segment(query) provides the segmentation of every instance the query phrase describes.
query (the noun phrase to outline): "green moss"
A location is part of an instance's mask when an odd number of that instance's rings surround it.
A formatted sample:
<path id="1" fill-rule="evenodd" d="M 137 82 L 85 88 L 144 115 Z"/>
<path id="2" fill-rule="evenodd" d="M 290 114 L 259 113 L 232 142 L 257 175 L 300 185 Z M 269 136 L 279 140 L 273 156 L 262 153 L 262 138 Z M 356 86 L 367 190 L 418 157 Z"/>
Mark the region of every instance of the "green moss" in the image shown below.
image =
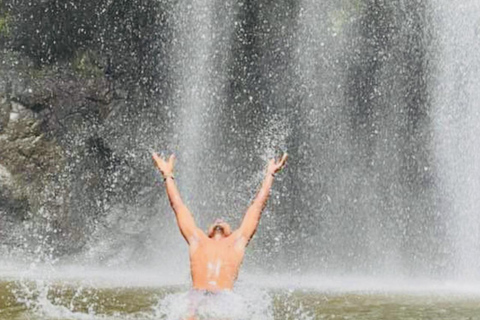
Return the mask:
<path id="1" fill-rule="evenodd" d="M 9 14 L 5 11 L 3 1 L 0 0 L 0 37 L 8 37 L 10 34 L 10 21 L 11 19 Z"/>
<path id="2" fill-rule="evenodd" d="M 73 60 L 72 65 L 74 71 L 83 77 L 90 78 L 99 78 L 103 76 L 103 70 L 98 66 L 97 61 L 96 55 L 92 52 L 88 51 L 84 51 L 82 52 L 78 52 L 75 56 Z"/>
<path id="3" fill-rule="evenodd" d="M 7 37 L 8 37 L 10 33 L 9 22 L 9 17 L 7 16 L 0 16 L 0 36 Z"/>
<path id="4" fill-rule="evenodd" d="M 31 79 L 44 79 L 48 74 L 48 69 L 44 67 L 36 67 L 32 66 L 26 70 L 27 74 L 29 75 Z"/>

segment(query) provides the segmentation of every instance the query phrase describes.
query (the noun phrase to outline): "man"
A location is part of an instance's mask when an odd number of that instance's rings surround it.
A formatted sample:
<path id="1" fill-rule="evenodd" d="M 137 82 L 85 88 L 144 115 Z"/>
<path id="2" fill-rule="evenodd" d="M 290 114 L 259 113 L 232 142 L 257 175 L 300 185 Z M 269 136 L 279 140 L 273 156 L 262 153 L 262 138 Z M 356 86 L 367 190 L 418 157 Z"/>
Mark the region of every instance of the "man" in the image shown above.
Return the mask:
<path id="1" fill-rule="evenodd" d="M 287 154 L 284 154 L 280 161 L 270 160 L 261 188 L 246 213 L 240 227 L 232 232 L 230 227 L 225 221 L 218 219 L 209 227 L 207 235 L 197 227 L 191 213 L 182 200 L 175 183 L 173 175 L 175 156 L 171 155 L 167 162 L 154 152 L 152 156 L 156 166 L 162 174 L 165 184 L 168 197 L 172 208 L 175 213 L 179 229 L 189 246 L 191 273 L 194 289 L 206 292 L 215 292 L 232 289 L 244 256 L 245 249 L 256 231 L 262 212 L 268 199 L 275 174 L 282 169 L 287 159 Z"/>

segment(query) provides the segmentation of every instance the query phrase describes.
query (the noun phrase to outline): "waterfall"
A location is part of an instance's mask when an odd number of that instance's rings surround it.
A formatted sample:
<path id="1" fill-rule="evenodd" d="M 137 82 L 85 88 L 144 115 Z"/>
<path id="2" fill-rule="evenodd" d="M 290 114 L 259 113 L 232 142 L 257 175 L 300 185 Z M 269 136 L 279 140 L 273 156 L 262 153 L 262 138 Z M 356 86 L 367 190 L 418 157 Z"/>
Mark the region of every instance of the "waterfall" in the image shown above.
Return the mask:
<path id="1" fill-rule="evenodd" d="M 480 187 L 480 125 L 480 5 L 478 1 L 457 2 L 436 0 L 434 2 L 436 10 L 436 25 L 438 40 L 437 76 L 435 80 L 433 97 L 435 109 L 435 131 L 436 157 L 441 184 L 444 209 L 449 221 L 449 230 L 453 251 L 451 255 L 453 273 L 456 279 L 468 281 L 480 279 L 480 199 L 479 193 Z"/>
<path id="2" fill-rule="evenodd" d="M 2 133 L 0 142 L 8 144 L 10 155 L 0 167 L 12 171 L 12 180 L 28 184 L 31 177 L 43 177 L 36 187 L 45 182 L 55 195 L 41 194 L 36 201 L 29 192 L 20 192 L 12 205 L 0 206 L 0 221 L 14 229 L 6 248 L 21 248 L 29 226 L 38 224 L 32 243 L 54 232 L 47 249 L 61 257 L 70 255 L 81 261 L 116 265 L 152 262 L 153 268 L 166 268 L 174 274 L 187 274 L 187 251 L 163 190 L 146 151 L 150 146 L 164 154 L 177 153 L 176 179 L 182 194 L 202 230 L 216 217 L 225 217 L 235 229 L 259 185 L 267 159 L 286 150 L 291 155 L 286 170 L 277 176 L 270 201 L 248 251 L 245 268 L 250 271 L 398 277 L 469 280 L 480 280 L 480 202 L 476 193 L 480 188 L 480 156 L 476 134 L 480 134 L 480 54 L 480 5 L 477 0 L 454 1 L 444 0 L 272 1 L 268 2 L 227 0 L 171 1 L 144 0 L 137 2 L 98 1 L 73 8 L 48 2 L 39 11 L 33 5 L 12 6 L 12 33 L 19 32 L 6 63 L 12 65 L 1 75 L 0 84 L 13 82 L 15 106 L 33 101 L 30 121 L 43 123 L 25 131 L 25 150 L 34 153 L 27 141 L 43 141 L 46 132 L 50 150 L 66 151 L 66 170 L 51 160 L 49 176 L 40 174 L 34 165 L 31 176 L 25 176 L 14 166 L 18 148 L 12 133 Z M 22 74 L 16 55 L 44 67 L 46 71 Z M 55 20 L 55 28 L 49 28 L 48 19 L 36 15 L 44 11 L 57 16 L 80 16 L 74 21 Z M 35 31 L 47 33 L 46 41 L 27 48 L 23 44 Z M 86 33 L 75 48 L 67 31 L 80 28 Z M 1 107 L 11 112 L 10 96 L 1 95 Z M 77 23 L 60 35 L 53 31 L 64 23 Z M 66 67 L 73 64 L 67 59 L 76 59 L 81 77 Z M 68 93 L 76 87 L 76 80 L 84 86 L 73 96 Z M 62 70 L 54 62 L 71 71 L 56 77 Z M 2 128 L 8 121 L 2 108 Z M 49 225 L 40 225 L 44 214 Z M 9 197 L 13 189 L 0 196 Z M 91 18 L 91 9 L 99 14 Z"/>
<path id="3" fill-rule="evenodd" d="M 444 237 L 437 231 L 445 222 L 437 216 L 434 199 L 434 174 L 429 157 L 431 150 L 430 104 L 428 96 L 428 53 L 429 23 L 427 19 L 428 6 L 399 1 L 331 2 L 305 1 L 301 2 L 297 18 L 296 37 L 295 71 L 292 81 L 300 93 L 299 117 L 290 117 L 298 122 L 293 140 L 303 147 L 292 146 L 296 151 L 292 157 L 299 157 L 293 169 L 297 183 L 290 187 L 290 201 L 296 201 L 295 213 L 299 224 L 298 240 L 295 245 L 300 261 L 310 261 L 302 268 L 314 273 L 436 277 L 445 270 L 433 266 L 442 265 L 443 257 L 439 255 Z M 286 211 L 282 218 L 290 215 Z"/>
<path id="4" fill-rule="evenodd" d="M 178 153 L 179 188 L 194 214 L 198 224 L 204 227 L 220 213 L 215 212 L 216 194 L 219 190 L 219 177 L 215 169 L 222 165 L 216 152 L 216 144 L 223 139 L 217 128 L 219 114 L 227 99 L 228 77 L 228 70 L 232 52 L 231 48 L 233 40 L 237 5 L 231 1 L 196 1 L 191 3 L 179 2 L 173 10 L 174 39 L 171 53 L 172 69 L 171 82 L 176 89 L 171 98 L 172 109 L 176 114 L 172 124 L 173 139 L 170 143 L 170 151 Z"/>
<path id="5" fill-rule="evenodd" d="M 196 1 L 191 3 L 179 2 L 174 9 L 174 28 L 172 56 L 173 71 L 172 82 L 176 89 L 172 98 L 172 109 L 178 112 L 177 118 L 173 123 L 174 138 L 178 141 L 172 145 L 170 151 L 178 152 L 179 165 L 177 170 L 184 176 L 179 178 L 181 189 L 187 202 L 191 201 L 194 208 L 200 209 L 202 201 L 193 201 L 201 196 L 205 198 L 206 194 L 198 194 L 198 187 L 202 180 L 204 171 L 201 167 L 210 145 L 211 135 L 211 125 L 215 123 L 216 104 L 222 94 L 222 70 L 214 68 L 216 51 L 228 49 L 228 40 L 221 39 L 222 30 L 215 25 L 215 1 Z M 215 73 L 220 74 L 215 79 Z"/>

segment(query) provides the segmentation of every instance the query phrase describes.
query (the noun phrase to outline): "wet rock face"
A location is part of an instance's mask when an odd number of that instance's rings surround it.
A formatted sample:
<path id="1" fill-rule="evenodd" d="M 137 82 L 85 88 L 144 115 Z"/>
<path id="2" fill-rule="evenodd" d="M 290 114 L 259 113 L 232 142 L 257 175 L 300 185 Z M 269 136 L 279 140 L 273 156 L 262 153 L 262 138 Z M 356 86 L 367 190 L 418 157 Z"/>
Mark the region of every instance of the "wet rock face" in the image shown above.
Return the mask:
<path id="1" fill-rule="evenodd" d="M 129 122 L 143 125 L 145 117 L 161 128 L 156 117 L 162 111 L 146 107 L 158 102 L 168 88 L 159 79 L 165 78 L 168 67 L 164 60 L 165 52 L 169 48 L 170 34 L 165 13 L 172 6 L 167 2 L 151 0 L 141 1 L 92 1 L 64 4 L 49 0 L 31 3 L 6 0 L 0 2 L 0 21 L 8 22 L 8 34 L 0 27 L 0 142 L 0 163 L 10 184 L 8 188 L 1 184 L 0 209 L 0 224 L 8 220 L 18 231 L 9 233 L 21 236 L 29 233 L 22 229 L 22 220 L 49 231 L 52 243 L 57 238 L 55 247 L 64 255 L 80 250 L 96 224 L 103 219 L 104 211 L 111 207 L 111 203 L 130 201 L 152 180 L 142 181 L 151 170 L 149 159 L 129 156 L 138 152 L 130 150 L 138 145 L 132 140 L 139 128 L 132 124 L 126 133 L 122 124 Z M 2 233 L 0 225 L 0 242 L 10 236 Z"/>
<path id="2" fill-rule="evenodd" d="M 0 146 L 0 163 L 3 173 L 1 177 L 2 190 L 8 190 L 3 195 L 3 200 L 9 203 L 21 201 L 26 201 L 25 206 L 30 206 L 36 202 L 35 197 L 38 195 L 48 182 L 48 176 L 57 171 L 61 162 L 61 157 L 60 148 L 53 142 L 45 138 L 45 134 L 41 132 L 39 122 L 32 119 L 28 119 L 29 113 L 27 109 L 16 106 L 18 112 L 10 112 L 16 116 L 11 116 L 9 123 L 3 132 L 0 136 L 1 141 Z"/>
<path id="3" fill-rule="evenodd" d="M 11 187 L 12 185 L 12 177 L 10 172 L 4 166 L 0 165 L 0 190 L 3 190 Z"/>
<path id="4" fill-rule="evenodd" d="M 56 66 L 44 66 L 40 68 L 31 65 L 28 59 L 11 53 L 12 59 L 8 64 L 0 64 L 0 161 L 2 176 L 0 183 L 0 230 L 0 242 L 12 248 L 27 242 L 35 243 L 38 239 L 24 239 L 29 233 L 47 235 L 56 254 L 69 254 L 81 249 L 89 235 L 90 220 L 101 218 L 105 194 L 104 189 L 110 186 L 111 173 L 121 160 L 114 155 L 109 142 L 100 131 L 104 121 L 109 118 L 114 104 L 119 108 L 126 96 L 115 93 L 103 77 L 86 77 L 67 67 L 58 70 Z M 25 232 L 25 225 L 33 226 L 40 230 Z"/>
<path id="5" fill-rule="evenodd" d="M 4 165 L 0 165 L 0 201 L 0 210 L 6 210 L 14 202 L 18 200 L 15 193 L 15 186 L 16 188 L 15 182 L 11 173 Z"/>
<path id="6" fill-rule="evenodd" d="M 4 165 L 0 165 L 0 235 L 0 239 L 3 242 L 11 242 L 12 236 L 11 232 L 13 225 L 19 224 L 17 222 L 22 220 L 26 217 L 28 209 L 28 200 L 22 197 L 22 196 L 18 191 L 18 187 L 12 174 Z"/>

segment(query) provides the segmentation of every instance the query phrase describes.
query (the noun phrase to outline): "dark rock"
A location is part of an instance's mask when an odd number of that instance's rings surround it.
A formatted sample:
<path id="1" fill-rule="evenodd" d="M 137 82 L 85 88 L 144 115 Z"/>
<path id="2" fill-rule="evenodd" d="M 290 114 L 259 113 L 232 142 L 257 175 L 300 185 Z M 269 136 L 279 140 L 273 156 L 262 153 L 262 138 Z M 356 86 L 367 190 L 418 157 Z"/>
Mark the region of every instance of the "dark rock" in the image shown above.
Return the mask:
<path id="1" fill-rule="evenodd" d="M 47 90 L 38 91 L 36 90 L 34 91 L 30 88 L 20 93 L 17 93 L 17 96 L 12 98 L 12 101 L 16 102 L 20 104 L 26 108 L 36 113 L 38 113 L 45 109 L 49 106 L 50 102 L 53 98 L 52 93 Z"/>

